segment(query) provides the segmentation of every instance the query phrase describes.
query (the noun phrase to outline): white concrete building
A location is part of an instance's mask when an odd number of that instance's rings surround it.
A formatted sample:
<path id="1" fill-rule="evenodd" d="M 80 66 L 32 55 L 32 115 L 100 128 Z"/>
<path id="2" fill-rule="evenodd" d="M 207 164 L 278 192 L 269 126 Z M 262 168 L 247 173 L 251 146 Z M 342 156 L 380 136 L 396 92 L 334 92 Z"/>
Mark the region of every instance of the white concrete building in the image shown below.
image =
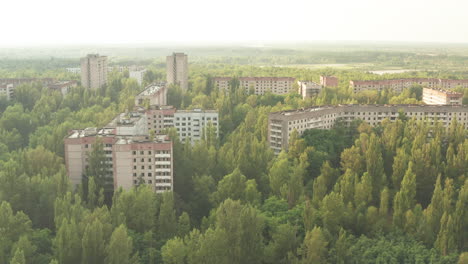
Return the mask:
<path id="1" fill-rule="evenodd" d="M 0 84 L 0 97 L 5 97 L 8 101 L 12 99 L 14 95 L 14 85 L 12 84 Z"/>
<path id="2" fill-rule="evenodd" d="M 129 78 L 133 78 L 137 80 L 138 84 L 141 86 L 143 82 L 145 73 L 146 73 L 146 69 L 141 70 L 129 71 Z"/>
<path id="3" fill-rule="evenodd" d="M 66 71 L 70 73 L 76 74 L 80 74 L 81 72 L 81 68 L 75 67 L 73 68 L 66 68 Z"/>
<path id="4" fill-rule="evenodd" d="M 298 81 L 299 90 L 299 94 L 301 95 L 303 99 L 309 98 L 315 95 L 319 94 L 322 89 L 322 85 L 316 83 L 311 81 Z"/>
<path id="5" fill-rule="evenodd" d="M 192 144 L 202 138 L 205 132 L 206 127 L 210 124 L 213 126 L 216 131 L 216 136 L 220 135 L 219 134 L 219 123 L 218 112 L 215 110 L 207 110 L 196 109 L 192 110 L 177 110 L 174 114 L 174 126 L 178 133 L 180 139 L 183 143 L 186 138 L 190 138 Z"/>

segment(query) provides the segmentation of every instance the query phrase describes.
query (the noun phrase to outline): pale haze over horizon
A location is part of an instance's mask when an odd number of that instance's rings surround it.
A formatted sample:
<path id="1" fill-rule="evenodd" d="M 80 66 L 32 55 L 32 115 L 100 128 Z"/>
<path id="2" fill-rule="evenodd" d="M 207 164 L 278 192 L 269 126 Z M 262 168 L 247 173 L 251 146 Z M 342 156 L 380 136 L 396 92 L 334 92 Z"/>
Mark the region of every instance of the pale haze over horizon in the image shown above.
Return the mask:
<path id="1" fill-rule="evenodd" d="M 239 0 L 235 1 L 207 0 L 190 1 L 184 0 L 160 1 L 135 0 L 131 1 L 89 0 L 74 1 L 52 0 L 16 0 L 2 2 L 0 6 L 3 11 L 0 20 L 1 29 L 0 46 L 60 45 L 89 44 L 174 43 L 187 44 L 195 43 L 264 42 L 323 41 L 345 40 L 360 41 L 446 42 L 461 43 L 468 43 L 466 11 L 468 7 L 468 1 L 458 0 L 395 0 L 391 1 L 375 0 L 328 0 L 324 1 L 304 0 L 279 1 L 275 0 Z"/>

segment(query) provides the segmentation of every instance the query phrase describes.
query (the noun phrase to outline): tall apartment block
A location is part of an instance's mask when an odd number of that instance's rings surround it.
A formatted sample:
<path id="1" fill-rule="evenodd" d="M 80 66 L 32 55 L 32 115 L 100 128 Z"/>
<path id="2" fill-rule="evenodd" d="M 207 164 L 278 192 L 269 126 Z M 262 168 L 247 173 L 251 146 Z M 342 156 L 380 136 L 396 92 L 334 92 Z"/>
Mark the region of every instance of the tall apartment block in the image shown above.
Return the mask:
<path id="1" fill-rule="evenodd" d="M 178 84 L 185 92 L 188 88 L 188 58 L 186 54 L 182 53 L 174 53 L 171 55 L 166 57 L 166 62 L 167 84 Z"/>
<path id="2" fill-rule="evenodd" d="M 107 81 L 107 56 L 99 56 L 99 54 L 88 54 L 87 56 L 81 59 L 81 85 L 86 88 L 98 89 L 106 85 Z"/>
<path id="3" fill-rule="evenodd" d="M 311 81 L 298 81 L 299 90 L 299 94 L 301 95 L 303 99 L 309 98 L 315 95 L 319 94 L 322 89 L 322 85 L 316 83 Z"/>
<path id="4" fill-rule="evenodd" d="M 423 102 L 429 105 L 461 105 L 462 103 L 463 94 L 451 91 L 441 89 L 423 88 Z"/>
<path id="5" fill-rule="evenodd" d="M 115 189 L 120 187 L 127 189 L 140 184 L 149 184 L 155 192 L 161 192 L 173 190 L 173 166 L 172 143 L 166 135 L 159 135 L 152 138 L 148 135 L 146 123 L 146 117 L 137 113 L 121 114 L 108 125 L 102 129 L 93 128 L 89 128 L 82 130 L 72 130 L 64 140 L 65 146 L 65 158 L 67 171 L 68 175 L 74 186 L 78 185 L 82 182 L 82 178 L 88 165 L 88 153 L 92 150 L 93 144 L 99 139 L 103 144 L 106 160 L 108 183 L 113 185 Z"/>
<path id="6" fill-rule="evenodd" d="M 324 87 L 334 87 L 338 86 L 338 78 L 334 76 L 329 76 L 321 75 L 320 78 L 320 84 Z"/>
<path id="7" fill-rule="evenodd" d="M 206 137 L 205 131 L 210 123 L 216 131 L 216 136 L 219 136 L 219 123 L 218 112 L 215 110 L 207 110 L 195 109 L 193 110 L 177 110 L 174 114 L 174 126 L 178 133 L 180 139 L 183 143 L 188 137 L 193 145 L 197 141 L 201 140 L 205 135 Z"/>
<path id="8" fill-rule="evenodd" d="M 364 121 L 373 126 L 379 125 L 383 120 L 387 119 L 394 122 L 399 116 L 399 111 L 403 111 L 410 118 L 414 118 L 417 120 L 424 120 L 433 124 L 436 120 L 446 127 L 455 119 L 464 126 L 468 130 L 468 106 L 454 105 L 437 106 L 423 105 L 338 105 L 336 106 L 320 106 L 303 109 L 294 110 L 270 113 L 268 123 L 268 138 L 270 146 L 277 154 L 283 149 L 288 149 L 288 142 L 292 132 L 296 130 L 301 134 L 308 129 L 331 129 L 338 120 L 348 125 L 355 120 L 359 119 Z"/>
<path id="9" fill-rule="evenodd" d="M 275 94 L 282 95 L 289 93 L 293 90 L 293 86 L 295 79 L 291 77 L 239 77 L 239 89 L 244 89 L 246 93 L 252 92 L 257 95 L 262 95 L 268 92 Z M 233 79 L 230 77 L 216 77 L 212 79 L 215 86 L 218 90 L 230 90 L 231 88 L 229 83 Z"/>
<path id="10" fill-rule="evenodd" d="M 408 78 L 404 79 L 380 80 L 362 81 L 350 80 L 350 86 L 354 91 L 355 93 L 367 90 L 374 90 L 381 91 L 385 89 L 390 89 L 397 93 L 401 93 L 405 89 L 410 88 L 413 84 L 419 85 L 430 88 L 434 88 L 451 89 L 458 87 L 468 88 L 468 79 L 461 80 L 449 79 L 425 78 Z"/>
<path id="11" fill-rule="evenodd" d="M 167 103 L 167 89 L 165 83 L 153 83 L 155 84 L 148 85 L 145 89 L 144 91 L 143 91 L 135 97 L 135 106 L 139 106 L 143 105 L 145 101 L 147 101 L 149 105 L 156 105 L 160 106 L 168 104 Z"/>

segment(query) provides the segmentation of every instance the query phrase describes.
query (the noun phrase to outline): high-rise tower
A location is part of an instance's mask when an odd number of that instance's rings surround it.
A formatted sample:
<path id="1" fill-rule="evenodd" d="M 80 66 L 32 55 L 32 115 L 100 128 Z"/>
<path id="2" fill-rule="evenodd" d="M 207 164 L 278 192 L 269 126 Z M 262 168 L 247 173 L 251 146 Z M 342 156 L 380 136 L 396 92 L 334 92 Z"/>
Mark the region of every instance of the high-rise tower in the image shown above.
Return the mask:
<path id="1" fill-rule="evenodd" d="M 171 56 L 167 56 L 166 60 L 167 76 L 167 84 L 178 84 L 185 92 L 188 88 L 188 59 L 186 54 L 182 53 L 173 53 Z"/>
<path id="2" fill-rule="evenodd" d="M 107 83 L 107 56 L 99 56 L 99 54 L 88 54 L 87 56 L 81 59 L 81 85 L 86 88 L 99 89 Z"/>

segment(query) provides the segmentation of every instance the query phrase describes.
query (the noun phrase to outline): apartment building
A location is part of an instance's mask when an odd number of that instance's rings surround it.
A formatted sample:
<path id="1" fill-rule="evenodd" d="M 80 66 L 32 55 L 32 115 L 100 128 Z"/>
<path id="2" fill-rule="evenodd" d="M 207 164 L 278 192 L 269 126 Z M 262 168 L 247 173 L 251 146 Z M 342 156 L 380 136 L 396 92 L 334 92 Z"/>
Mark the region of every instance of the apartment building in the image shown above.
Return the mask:
<path id="1" fill-rule="evenodd" d="M 5 84 L 9 84 L 13 85 L 13 89 L 14 88 L 19 85 L 23 84 L 32 83 L 39 83 L 45 86 L 49 85 L 55 82 L 56 81 L 52 78 L 0 78 L 0 84 L 7 85 Z"/>
<path id="2" fill-rule="evenodd" d="M 94 143 L 99 139 L 103 144 L 106 159 L 107 177 L 107 184 L 111 185 L 116 189 L 121 187 L 126 190 L 144 183 L 150 185 L 155 192 L 161 192 L 173 190 L 173 166 L 172 143 L 165 134 L 151 139 L 147 136 L 130 135 L 124 136 L 120 135 L 116 135 L 115 130 L 111 128 L 88 128 L 83 130 L 72 130 L 65 139 L 65 157 L 67 173 L 74 186 L 82 183 L 82 178 L 88 165 L 88 154 L 92 149 Z"/>
<path id="3" fill-rule="evenodd" d="M 144 70 L 144 67 L 135 65 L 129 66 L 121 66 L 117 65 L 115 66 L 109 66 L 107 67 L 107 71 L 110 72 L 117 71 L 115 72 L 123 73 L 126 71 L 132 72 L 133 71 L 139 71 Z"/>
<path id="4" fill-rule="evenodd" d="M 88 54 L 87 56 L 81 59 L 81 85 L 86 88 L 97 89 L 101 88 L 107 84 L 107 56 L 99 56 L 99 54 Z"/>
<path id="5" fill-rule="evenodd" d="M 390 89 L 397 93 L 401 93 L 405 89 L 409 88 L 415 84 L 430 88 L 442 88 L 446 89 L 455 88 L 459 86 L 464 88 L 468 88 L 468 80 L 436 79 L 438 78 L 408 78 L 404 79 L 380 80 L 361 81 L 350 80 L 350 86 L 354 91 L 356 93 L 367 90 L 374 90 L 381 91 L 385 89 Z"/>
<path id="6" fill-rule="evenodd" d="M 321 75 L 320 78 L 320 84 L 324 87 L 334 87 L 338 86 L 338 78 L 334 76 L 329 76 Z"/>
<path id="7" fill-rule="evenodd" d="M 461 93 L 456 92 L 447 90 L 439 89 L 427 88 L 423 88 L 423 101 L 425 104 L 432 105 L 460 105 L 462 104 L 463 94 Z"/>
<path id="8" fill-rule="evenodd" d="M 447 127 L 455 119 L 468 130 L 468 106 L 454 105 L 435 106 L 427 105 L 338 105 L 336 106 L 320 106 L 280 112 L 270 113 L 268 123 L 268 137 L 270 146 L 277 154 L 283 149 L 288 149 L 288 142 L 291 135 L 292 131 L 296 130 L 301 134 L 308 129 L 329 129 L 333 127 L 338 120 L 348 125 L 355 120 L 359 119 L 368 123 L 373 126 L 377 126 L 385 119 L 392 121 L 396 120 L 399 115 L 399 111 L 403 111 L 408 117 L 433 123 L 437 120 Z"/>
<path id="9" fill-rule="evenodd" d="M 147 109 L 141 107 L 137 110 L 140 112 L 145 113 L 147 119 L 148 131 L 154 131 L 155 134 L 163 134 L 166 129 L 174 127 L 174 116 L 176 109 L 172 106 L 166 106 L 152 105 Z"/>
<path id="10" fill-rule="evenodd" d="M 167 81 L 168 85 L 173 84 L 179 85 L 185 92 L 188 88 L 188 58 L 186 54 L 182 53 L 174 53 L 171 55 L 166 57 L 166 67 Z"/>
<path id="11" fill-rule="evenodd" d="M 219 136 L 219 123 L 218 112 L 215 110 L 207 110 L 196 109 L 192 110 L 177 110 L 174 114 L 174 126 L 176 129 L 180 139 L 183 143 L 188 137 L 193 145 L 197 141 L 201 140 L 204 135 L 206 136 L 205 130 L 210 123 L 216 131 L 216 136 Z"/>
<path id="12" fill-rule="evenodd" d="M 0 97 L 5 97 L 8 101 L 12 99 L 14 96 L 14 88 L 13 84 L 0 84 Z"/>
<path id="13" fill-rule="evenodd" d="M 248 93 L 252 93 L 258 95 L 262 95 L 268 92 L 275 94 L 282 95 L 289 93 L 293 90 L 293 86 L 295 79 L 291 77 L 238 77 L 239 83 L 239 89 L 244 89 Z M 232 79 L 231 77 L 216 77 L 212 79 L 215 86 L 218 90 L 224 90 L 228 91 L 230 88 L 230 84 L 229 84 Z"/>
<path id="14" fill-rule="evenodd" d="M 146 100 L 149 105 L 166 105 L 167 103 L 167 89 L 165 83 L 153 83 L 155 84 L 148 85 L 145 89 L 144 91 L 143 91 L 135 97 L 135 106 L 139 106 L 143 105 Z"/>
<path id="15" fill-rule="evenodd" d="M 65 68 L 66 71 L 73 74 L 80 74 L 81 72 L 81 68 L 77 67 L 72 67 L 68 68 Z"/>
<path id="16" fill-rule="evenodd" d="M 144 76 L 147 70 L 145 69 L 141 70 L 133 70 L 129 71 L 129 78 L 135 78 L 139 85 L 142 85 L 144 78 Z"/>
<path id="17" fill-rule="evenodd" d="M 77 86 L 77 81 L 60 81 L 58 82 L 53 83 L 49 85 L 48 84 L 48 89 L 52 91 L 57 91 L 61 93 L 64 97 L 71 91 L 71 89 Z"/>
<path id="18" fill-rule="evenodd" d="M 316 83 L 311 81 L 298 81 L 299 90 L 299 94 L 301 95 L 303 99 L 309 98 L 318 94 L 319 94 L 322 89 L 322 85 Z"/>

